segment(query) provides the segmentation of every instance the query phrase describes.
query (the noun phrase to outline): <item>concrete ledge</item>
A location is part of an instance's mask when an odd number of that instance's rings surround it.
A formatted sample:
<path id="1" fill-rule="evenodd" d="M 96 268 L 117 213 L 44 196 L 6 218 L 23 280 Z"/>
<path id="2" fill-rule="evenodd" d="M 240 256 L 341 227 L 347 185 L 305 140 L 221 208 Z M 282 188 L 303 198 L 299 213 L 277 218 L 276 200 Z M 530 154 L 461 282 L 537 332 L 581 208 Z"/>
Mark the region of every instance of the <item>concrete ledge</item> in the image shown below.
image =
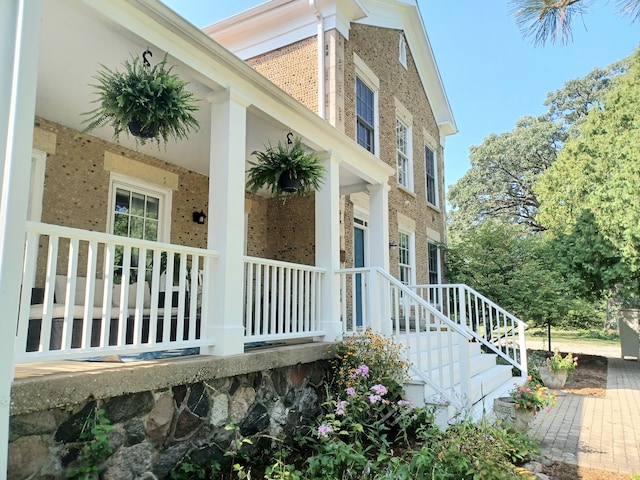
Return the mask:
<path id="1" fill-rule="evenodd" d="M 102 399 L 146 391 L 154 391 L 174 386 L 234 376 L 333 358 L 335 354 L 335 343 L 313 343 L 286 346 L 250 352 L 240 355 L 227 357 L 195 356 L 173 359 L 134 362 L 130 363 L 62 362 L 22 365 L 16 367 L 16 377 L 11 388 L 11 416 L 78 404 L 90 398 Z"/>

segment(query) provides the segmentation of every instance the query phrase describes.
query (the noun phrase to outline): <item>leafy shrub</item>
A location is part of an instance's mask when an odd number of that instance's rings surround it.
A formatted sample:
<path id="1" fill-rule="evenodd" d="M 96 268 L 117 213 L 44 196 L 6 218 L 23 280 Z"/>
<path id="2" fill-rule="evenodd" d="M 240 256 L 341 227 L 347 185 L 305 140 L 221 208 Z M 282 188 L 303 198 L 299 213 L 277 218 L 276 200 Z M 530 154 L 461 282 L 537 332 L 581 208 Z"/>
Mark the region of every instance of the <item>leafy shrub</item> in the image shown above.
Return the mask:
<path id="1" fill-rule="evenodd" d="M 403 347 L 392 340 L 374 333 L 368 328 L 363 334 L 346 338 L 337 348 L 336 359 L 334 366 L 336 392 L 343 391 L 361 378 L 353 375 L 361 365 L 366 365 L 368 369 L 368 380 L 376 384 L 383 384 L 389 389 L 391 397 L 398 397 L 402 395 L 402 385 L 408 378 L 409 364 L 404 360 Z"/>
<path id="2" fill-rule="evenodd" d="M 402 385 L 408 371 L 408 365 L 403 359 L 401 347 L 368 331 L 363 336 L 346 339 L 338 348 L 338 357 L 334 365 L 335 380 L 324 405 L 324 413 L 313 427 L 304 425 L 288 447 L 274 453 L 264 452 L 263 458 L 243 455 L 242 450 L 250 444 L 238 438 L 232 448 L 235 464 L 232 478 L 245 479 L 255 478 L 301 480 L 412 480 L 422 478 L 433 480 L 501 480 L 524 479 L 514 466 L 525 461 L 537 452 L 537 444 L 524 434 L 484 422 L 476 423 L 460 412 L 451 419 L 449 428 L 443 432 L 434 422 L 434 407 L 417 408 L 403 398 Z M 264 471 L 255 465 L 266 465 Z M 171 478 L 204 478 L 195 476 Z"/>

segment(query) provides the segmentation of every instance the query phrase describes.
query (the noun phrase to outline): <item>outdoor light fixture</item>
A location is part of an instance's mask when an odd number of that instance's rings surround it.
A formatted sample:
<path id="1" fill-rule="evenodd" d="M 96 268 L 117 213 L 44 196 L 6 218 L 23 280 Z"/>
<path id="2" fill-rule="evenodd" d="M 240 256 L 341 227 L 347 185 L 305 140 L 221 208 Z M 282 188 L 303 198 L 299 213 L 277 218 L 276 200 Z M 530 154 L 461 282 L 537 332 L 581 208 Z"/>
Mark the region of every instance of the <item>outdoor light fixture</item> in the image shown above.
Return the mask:
<path id="1" fill-rule="evenodd" d="M 398 243 L 396 242 L 390 242 L 389 245 L 389 249 L 398 247 Z"/>
<path id="2" fill-rule="evenodd" d="M 204 224 L 205 222 L 206 216 L 202 210 L 199 212 L 193 212 L 193 213 L 192 217 L 194 222 L 198 224 Z"/>

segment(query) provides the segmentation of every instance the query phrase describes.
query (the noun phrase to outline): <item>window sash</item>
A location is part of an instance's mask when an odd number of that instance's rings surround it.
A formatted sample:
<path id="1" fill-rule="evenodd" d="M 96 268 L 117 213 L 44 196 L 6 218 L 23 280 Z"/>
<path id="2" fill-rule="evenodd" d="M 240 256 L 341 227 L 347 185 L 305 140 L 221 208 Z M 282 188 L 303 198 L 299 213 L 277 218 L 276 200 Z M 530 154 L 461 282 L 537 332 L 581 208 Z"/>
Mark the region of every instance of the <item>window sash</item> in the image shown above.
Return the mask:
<path id="1" fill-rule="evenodd" d="M 436 173 L 435 156 L 434 151 L 429 148 L 430 147 L 425 147 L 425 155 L 426 177 L 426 189 L 427 201 L 433 205 L 438 205 L 437 200 L 437 192 Z"/>
<path id="2" fill-rule="evenodd" d="M 358 77 L 356 77 L 356 92 L 357 142 L 366 149 L 373 153 L 375 148 L 374 141 L 374 118 L 375 114 L 374 97 L 374 92 Z"/>
<path id="3" fill-rule="evenodd" d="M 408 127 L 398 119 L 396 119 L 396 137 L 397 159 L 397 169 L 398 183 L 405 187 L 409 188 L 410 184 L 409 180 L 410 176 L 408 150 Z"/>
<path id="4" fill-rule="evenodd" d="M 162 222 L 165 222 L 164 202 L 168 201 L 166 194 L 146 189 L 119 179 L 113 179 L 111 187 L 111 214 L 110 229 L 112 234 L 130 238 L 157 241 L 161 239 Z M 153 262 L 153 252 L 147 250 L 145 258 L 140 258 L 140 252 L 138 248 L 131 248 L 130 276 L 132 280 L 137 278 L 137 271 L 139 266 L 146 270 L 145 276 L 149 278 Z M 116 283 L 120 282 L 124 253 L 123 245 L 116 245 L 114 264 L 115 268 L 114 274 Z"/>
<path id="5" fill-rule="evenodd" d="M 404 284 L 411 284 L 412 272 L 413 268 L 411 264 L 411 250 L 410 235 L 403 232 L 399 232 L 398 252 L 399 274 L 400 276 L 399 280 Z"/>
<path id="6" fill-rule="evenodd" d="M 429 242 L 428 245 L 428 266 L 429 280 L 429 284 L 439 284 L 439 261 L 438 248 L 436 244 Z"/>

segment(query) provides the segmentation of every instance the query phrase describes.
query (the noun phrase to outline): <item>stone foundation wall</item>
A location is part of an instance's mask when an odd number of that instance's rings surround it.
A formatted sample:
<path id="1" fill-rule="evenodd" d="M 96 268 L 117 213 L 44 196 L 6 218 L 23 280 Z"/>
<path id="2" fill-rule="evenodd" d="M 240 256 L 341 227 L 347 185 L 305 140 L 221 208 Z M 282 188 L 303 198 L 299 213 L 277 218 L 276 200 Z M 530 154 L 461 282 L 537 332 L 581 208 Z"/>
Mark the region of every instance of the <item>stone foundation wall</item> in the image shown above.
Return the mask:
<path id="1" fill-rule="evenodd" d="M 169 472 L 186 457 L 196 463 L 216 459 L 222 463 L 230 459 L 223 454 L 240 438 L 291 435 L 299 426 L 311 424 L 321 411 L 329 363 L 324 358 L 310 362 L 230 376 L 223 376 L 105 398 L 87 398 L 80 403 L 12 415 L 10 422 L 9 464 L 8 479 L 63 479 L 77 463 L 78 450 L 83 444 L 80 438 L 83 427 L 96 408 L 103 409 L 114 428 L 109 434 L 109 443 L 115 450 L 104 463 L 100 479 L 135 480 L 150 471 L 159 479 L 168 478 Z M 149 375 L 148 368 L 140 368 L 138 375 Z M 57 387 L 62 391 L 64 380 L 60 380 Z M 234 425 L 233 430 L 224 427 Z"/>

